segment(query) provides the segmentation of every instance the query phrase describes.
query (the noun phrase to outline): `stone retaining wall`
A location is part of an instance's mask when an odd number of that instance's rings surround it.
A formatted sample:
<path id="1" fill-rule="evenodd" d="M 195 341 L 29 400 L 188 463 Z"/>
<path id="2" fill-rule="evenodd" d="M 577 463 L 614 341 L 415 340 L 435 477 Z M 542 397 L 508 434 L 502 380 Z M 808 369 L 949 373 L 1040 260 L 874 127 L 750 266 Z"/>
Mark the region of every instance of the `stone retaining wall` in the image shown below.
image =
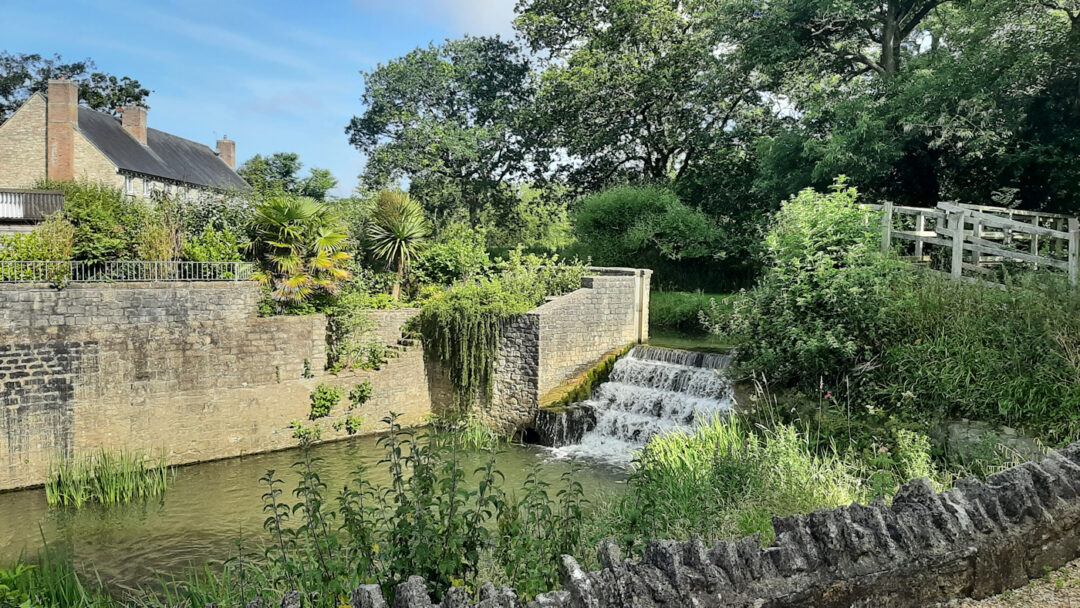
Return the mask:
<path id="1" fill-rule="evenodd" d="M 482 420 L 502 435 L 511 435 L 533 422 L 538 408 L 553 393 L 566 383 L 594 366 L 606 355 L 626 345 L 648 341 L 648 314 L 651 270 L 595 267 L 595 275 L 584 278 L 580 289 L 552 300 L 513 320 L 503 329 L 502 340 L 496 361 L 491 401 L 480 408 Z"/>
<path id="2" fill-rule="evenodd" d="M 772 520 L 778 538 L 772 546 L 762 549 L 757 537 L 707 546 L 699 540 L 650 542 L 641 561 L 626 561 L 612 541 L 598 547 L 603 570 L 587 573 L 569 556 L 562 557 L 563 589 L 543 595 L 528 603 L 526 608 L 643 608 L 658 607 L 739 608 L 912 608 L 963 597 L 983 598 L 1020 586 L 1080 556 L 1080 442 L 1037 462 L 1023 464 L 990 477 L 985 484 L 971 479 L 937 495 L 925 479 L 904 486 L 889 505 L 854 506 Z M 511 589 L 485 588 L 474 604 L 462 590 L 450 590 L 440 608 L 516 608 L 523 605 Z M 394 608 L 433 608 L 423 580 L 416 576 L 398 587 Z M 375 585 L 358 588 L 352 595 L 353 608 L 387 606 Z"/>
<path id="3" fill-rule="evenodd" d="M 404 349 L 378 371 L 326 375 L 325 320 L 324 316 L 256 318 L 255 312 L 260 290 L 252 283 L 117 284 L 72 284 L 61 290 L 48 286 L 0 285 L 0 490 L 44 483 L 50 462 L 104 448 L 164 452 L 171 463 L 182 464 L 292 447 L 290 420 L 307 420 L 311 391 L 321 382 L 349 388 L 368 378 L 374 386 L 373 397 L 357 414 L 365 418 L 360 433 L 381 431 L 381 419 L 391 411 L 403 413 L 403 425 L 422 424 L 433 403 L 421 349 Z M 371 335 L 396 342 L 408 311 L 373 311 Z M 318 421 L 324 441 L 346 436 L 331 426 L 347 409 L 339 406 L 332 417 Z"/>

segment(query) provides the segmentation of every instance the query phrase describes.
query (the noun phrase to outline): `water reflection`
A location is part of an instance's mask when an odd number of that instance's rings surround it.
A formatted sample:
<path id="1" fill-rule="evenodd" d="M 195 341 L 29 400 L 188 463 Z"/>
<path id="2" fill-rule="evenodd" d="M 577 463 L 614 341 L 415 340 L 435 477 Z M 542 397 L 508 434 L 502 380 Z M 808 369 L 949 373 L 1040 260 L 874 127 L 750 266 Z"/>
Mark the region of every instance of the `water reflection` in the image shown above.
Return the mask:
<path id="1" fill-rule="evenodd" d="M 261 545 L 264 538 L 261 496 L 265 489 L 257 480 L 269 469 L 275 469 L 291 490 L 297 477 L 290 466 L 301 457 L 298 451 L 293 450 L 180 467 L 163 499 L 134 504 L 106 507 L 92 504 L 79 510 L 48 507 L 43 489 L 0 494 L 0 563 L 10 563 L 22 554 L 35 555 L 43 539 L 72 553 L 77 569 L 84 574 L 94 573 L 108 586 L 133 587 L 155 583 L 161 573 L 178 574 L 186 568 L 218 563 L 236 552 L 236 540 L 243 537 L 248 548 Z M 318 446 L 312 451 L 321 460 L 321 476 L 334 496 L 359 465 L 367 466 L 369 479 L 378 485 L 390 480 L 384 466 L 377 464 L 383 453 L 372 436 Z M 542 478 L 554 484 L 570 465 L 563 461 L 548 461 L 548 452 L 531 446 L 507 446 L 497 457 L 497 467 L 507 476 L 503 488 L 509 493 L 520 487 L 528 471 L 536 462 L 544 462 Z M 617 490 L 625 472 L 597 462 L 584 467 L 579 477 L 588 496 Z M 486 456 L 470 453 L 464 467 L 470 472 L 486 461 Z"/>

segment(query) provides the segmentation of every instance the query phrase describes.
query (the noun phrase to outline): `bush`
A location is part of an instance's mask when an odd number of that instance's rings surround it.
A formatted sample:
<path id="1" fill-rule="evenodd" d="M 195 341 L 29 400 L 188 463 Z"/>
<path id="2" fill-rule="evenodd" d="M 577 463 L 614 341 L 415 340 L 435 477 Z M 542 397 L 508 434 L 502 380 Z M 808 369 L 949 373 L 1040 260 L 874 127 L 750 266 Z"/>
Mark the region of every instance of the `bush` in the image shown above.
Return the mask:
<path id="1" fill-rule="evenodd" d="M 834 381 L 871 362 L 889 340 L 892 323 L 888 310 L 896 285 L 908 276 L 900 264 L 879 254 L 879 236 L 871 227 L 879 224 L 857 205 L 857 192 L 839 181 L 830 195 L 805 190 L 785 203 L 766 242 L 770 264 L 757 287 L 735 302 L 728 330 L 738 345 L 739 362 L 774 381 L 816 384 L 823 378 Z"/>
<path id="2" fill-rule="evenodd" d="M 1053 442 L 1064 442 L 1080 434 L 1080 296 L 1058 275 L 1045 272 L 1014 277 L 1004 290 L 954 281 L 904 265 L 879 253 L 879 236 L 870 227 L 878 223 L 856 204 L 856 193 L 839 182 L 828 196 L 806 190 L 786 202 L 766 243 L 771 263 L 758 286 L 737 302 L 729 322 L 708 324 L 713 332 L 729 331 L 737 344 L 742 369 L 762 374 L 769 380 L 814 391 L 831 390 L 857 408 L 885 408 L 916 419 L 967 418 L 1024 427 Z"/>
<path id="3" fill-rule="evenodd" d="M 309 419 L 314 420 L 329 416 L 333 409 L 341 400 L 345 393 L 345 389 L 338 387 L 332 387 L 321 382 L 310 395 L 311 405 Z"/>
<path id="4" fill-rule="evenodd" d="M 41 226 L 28 233 L 20 234 L 0 235 L 0 261 L 66 261 L 71 259 L 74 245 L 74 227 L 60 214 L 53 214 Z"/>
<path id="5" fill-rule="evenodd" d="M 119 189 L 102 184 L 78 182 L 43 183 L 42 188 L 63 190 L 65 198 L 63 215 L 73 226 L 73 237 L 72 259 L 89 261 L 128 260 L 138 259 L 143 233 L 150 223 L 151 215 L 148 206 L 143 202 L 126 197 Z"/>
<path id="6" fill-rule="evenodd" d="M 493 263 L 487 253 L 484 230 L 475 230 L 463 224 L 453 224 L 442 232 L 437 240 L 423 251 L 412 269 L 413 279 L 420 284 L 431 284 L 450 285 L 488 274 Z"/>
<path id="7" fill-rule="evenodd" d="M 627 186 L 615 187 L 584 199 L 575 215 L 575 233 L 582 245 L 596 263 L 607 265 L 629 265 L 630 260 L 644 253 L 666 260 L 679 260 L 712 257 L 716 251 L 718 233 L 716 228 L 706 216 L 682 203 L 672 191 L 654 186 Z"/>
<path id="8" fill-rule="evenodd" d="M 229 228 L 215 229 L 207 225 L 197 237 L 186 239 L 182 248 L 182 256 L 184 260 L 196 262 L 237 262 L 242 261 L 240 240 L 236 236 Z"/>

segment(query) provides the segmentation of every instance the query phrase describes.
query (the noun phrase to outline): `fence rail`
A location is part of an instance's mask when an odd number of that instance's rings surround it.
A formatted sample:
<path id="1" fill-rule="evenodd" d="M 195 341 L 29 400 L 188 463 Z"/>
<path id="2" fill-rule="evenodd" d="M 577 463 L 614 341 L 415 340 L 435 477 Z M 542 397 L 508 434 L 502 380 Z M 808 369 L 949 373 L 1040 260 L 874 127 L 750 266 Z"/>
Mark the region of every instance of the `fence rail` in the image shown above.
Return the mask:
<path id="1" fill-rule="evenodd" d="M 1011 262 L 1035 269 L 1056 269 L 1066 272 L 1072 285 L 1076 286 L 1080 280 L 1080 219 L 1064 215 L 942 202 L 933 208 L 899 206 L 888 203 L 865 207 L 882 212 L 882 250 L 888 252 L 897 246 L 910 255 L 904 256 L 913 262 L 928 264 L 931 270 L 942 272 L 957 280 L 983 280 L 994 274 L 994 270 Z M 933 267 L 934 258 L 926 253 L 929 245 L 939 247 L 948 254 L 938 260 L 948 271 Z M 913 247 L 901 245 L 900 241 L 914 243 Z"/>
<path id="2" fill-rule="evenodd" d="M 44 282 L 58 284 L 89 282 L 187 282 L 214 281 L 243 281 L 252 279 L 253 269 L 251 263 L 241 262 L 114 261 L 102 262 L 70 261 L 0 261 L 0 283 L 37 283 Z"/>
<path id="3" fill-rule="evenodd" d="M 39 221 L 62 209 L 64 201 L 64 195 L 62 191 L 44 191 L 0 189 L 0 220 Z"/>

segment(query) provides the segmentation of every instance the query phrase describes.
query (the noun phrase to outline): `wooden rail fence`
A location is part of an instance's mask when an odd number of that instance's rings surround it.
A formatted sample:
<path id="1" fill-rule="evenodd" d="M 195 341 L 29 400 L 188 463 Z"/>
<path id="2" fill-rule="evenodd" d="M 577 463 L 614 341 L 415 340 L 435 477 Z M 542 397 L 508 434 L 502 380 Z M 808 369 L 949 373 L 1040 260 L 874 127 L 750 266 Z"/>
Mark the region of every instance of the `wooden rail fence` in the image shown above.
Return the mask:
<path id="1" fill-rule="evenodd" d="M 1011 262 L 1035 269 L 1055 269 L 1067 273 L 1072 286 L 1076 286 L 1080 280 L 1080 219 L 1064 215 L 984 206 L 949 203 L 939 203 L 935 209 L 884 204 L 864 206 L 882 212 L 882 248 L 886 253 L 898 246 L 904 258 L 959 280 L 985 280 L 995 274 L 995 269 Z M 941 247 L 945 256 L 936 260 L 928 252 L 929 246 Z M 947 272 L 939 268 L 946 267 L 943 260 L 948 260 Z"/>

